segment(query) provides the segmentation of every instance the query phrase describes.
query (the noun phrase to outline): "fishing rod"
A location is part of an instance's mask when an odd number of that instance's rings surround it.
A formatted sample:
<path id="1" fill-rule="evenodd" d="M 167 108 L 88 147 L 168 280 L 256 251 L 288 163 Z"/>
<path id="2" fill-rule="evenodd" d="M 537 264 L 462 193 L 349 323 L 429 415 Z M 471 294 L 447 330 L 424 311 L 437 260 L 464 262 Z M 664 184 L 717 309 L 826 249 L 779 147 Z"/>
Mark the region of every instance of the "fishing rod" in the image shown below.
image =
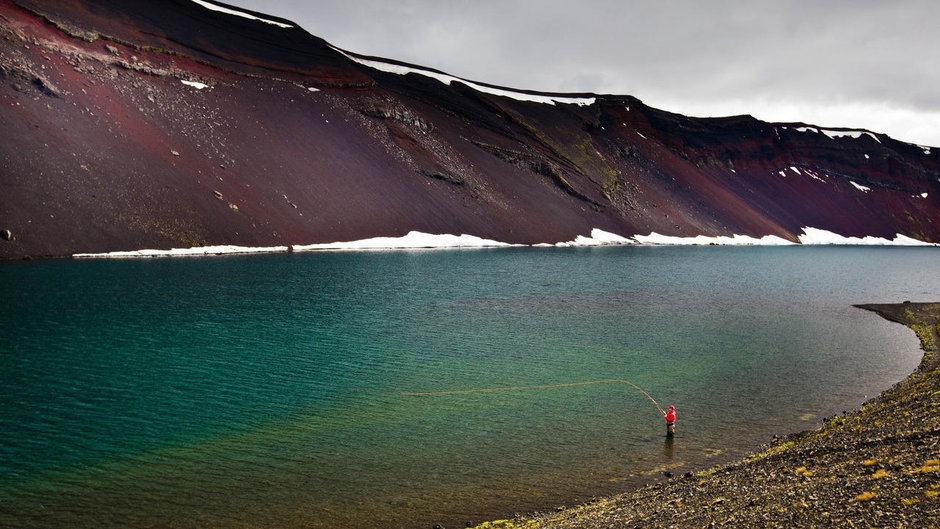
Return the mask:
<path id="1" fill-rule="evenodd" d="M 658 403 L 652 396 L 639 386 L 625 379 L 605 379 L 592 381 L 541 385 L 504 387 L 473 389 L 453 390 L 429 392 L 401 392 L 400 396 L 436 396 L 491 392 L 527 390 L 534 389 L 545 389 L 567 387 L 614 383 L 619 383 L 629 385 L 644 394 L 656 407 L 662 415 L 666 413 Z"/>

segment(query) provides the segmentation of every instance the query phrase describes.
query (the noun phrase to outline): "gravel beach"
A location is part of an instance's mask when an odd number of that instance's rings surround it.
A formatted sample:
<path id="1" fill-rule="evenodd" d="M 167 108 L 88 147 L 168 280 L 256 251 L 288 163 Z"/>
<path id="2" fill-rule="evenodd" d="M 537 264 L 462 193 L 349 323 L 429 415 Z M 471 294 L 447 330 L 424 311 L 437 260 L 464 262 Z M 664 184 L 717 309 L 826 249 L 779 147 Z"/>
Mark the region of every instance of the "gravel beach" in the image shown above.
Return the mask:
<path id="1" fill-rule="evenodd" d="M 629 492 L 582 505 L 483 523 L 476 528 L 581 529 L 608 528 L 695 528 L 730 527 L 795 528 L 835 527 L 844 528 L 940 528 L 940 354 L 937 349 L 940 320 L 940 303 L 906 303 L 856 306 L 910 327 L 919 337 L 925 354 L 919 367 L 909 377 L 849 414 L 827 418 L 821 428 L 779 438 L 744 460 L 694 473 L 663 477 L 663 481 Z"/>

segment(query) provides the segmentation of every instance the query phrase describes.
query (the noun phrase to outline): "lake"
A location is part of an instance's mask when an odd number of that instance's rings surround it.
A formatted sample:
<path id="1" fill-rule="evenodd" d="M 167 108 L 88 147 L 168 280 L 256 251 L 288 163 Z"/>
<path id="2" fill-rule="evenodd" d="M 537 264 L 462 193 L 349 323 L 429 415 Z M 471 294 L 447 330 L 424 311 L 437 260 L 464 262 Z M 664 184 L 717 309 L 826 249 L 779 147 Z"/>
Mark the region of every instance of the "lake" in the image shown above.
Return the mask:
<path id="1" fill-rule="evenodd" d="M 818 426 L 823 418 L 853 408 L 911 373 L 921 356 L 914 333 L 851 304 L 937 300 L 940 290 L 940 251 L 936 248 L 807 247 L 623 247 L 331 252 L 239 257 L 60 261 L 0 263 L 0 403 L 0 527 L 325 527 L 449 527 L 587 500 L 676 473 L 701 469 L 740 456 L 771 437 Z M 652 401 L 628 384 L 610 383 L 506 391 L 410 396 L 405 393 L 565 384 L 621 378 L 640 386 L 663 407 L 672 403 L 678 410 L 676 438 L 665 440 L 663 418 Z"/>

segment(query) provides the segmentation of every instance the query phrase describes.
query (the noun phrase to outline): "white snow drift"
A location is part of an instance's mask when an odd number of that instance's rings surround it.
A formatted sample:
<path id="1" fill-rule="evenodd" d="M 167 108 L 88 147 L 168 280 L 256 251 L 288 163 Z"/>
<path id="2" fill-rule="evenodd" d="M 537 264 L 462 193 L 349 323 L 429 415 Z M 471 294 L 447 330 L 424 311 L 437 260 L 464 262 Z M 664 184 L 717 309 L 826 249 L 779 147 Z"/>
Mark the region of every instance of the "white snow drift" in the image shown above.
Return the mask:
<path id="1" fill-rule="evenodd" d="M 251 247 L 228 245 L 172 249 L 168 250 L 148 249 L 99 253 L 84 253 L 72 254 L 76 258 L 184 257 L 258 253 L 277 253 L 313 251 L 356 251 L 519 247 L 528 245 L 506 243 L 470 235 L 430 234 L 413 231 L 402 237 L 377 237 L 364 240 L 289 246 Z M 742 235 L 708 237 L 702 235 L 691 237 L 668 236 L 655 233 L 625 237 L 598 229 L 592 229 L 590 236 L 578 236 L 572 241 L 530 245 L 534 247 L 585 247 L 623 245 L 675 246 L 684 245 L 711 246 L 788 246 L 796 243 L 771 235 L 758 238 Z M 803 232 L 798 238 L 801 245 L 934 246 L 940 245 L 924 242 L 899 234 L 890 240 L 876 237 L 847 237 L 816 228 L 804 227 Z"/>

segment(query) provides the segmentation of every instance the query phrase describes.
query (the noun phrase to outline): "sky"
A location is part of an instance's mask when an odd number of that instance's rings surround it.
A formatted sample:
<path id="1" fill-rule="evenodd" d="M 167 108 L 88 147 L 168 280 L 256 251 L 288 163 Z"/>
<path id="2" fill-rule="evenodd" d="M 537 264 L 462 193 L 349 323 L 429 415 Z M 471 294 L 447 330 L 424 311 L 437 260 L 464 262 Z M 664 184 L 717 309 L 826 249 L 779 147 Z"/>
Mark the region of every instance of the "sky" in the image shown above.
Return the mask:
<path id="1" fill-rule="evenodd" d="M 231 5 L 286 18 L 341 49 L 431 67 L 461 78 L 515 88 L 553 92 L 586 92 L 635 96 L 652 107 L 696 117 L 748 114 L 767 121 L 808 123 L 821 126 L 863 128 L 909 142 L 940 147 L 940 3 L 935 0 L 782 0 L 751 2 L 740 0 L 414 0 L 226 0 Z"/>

